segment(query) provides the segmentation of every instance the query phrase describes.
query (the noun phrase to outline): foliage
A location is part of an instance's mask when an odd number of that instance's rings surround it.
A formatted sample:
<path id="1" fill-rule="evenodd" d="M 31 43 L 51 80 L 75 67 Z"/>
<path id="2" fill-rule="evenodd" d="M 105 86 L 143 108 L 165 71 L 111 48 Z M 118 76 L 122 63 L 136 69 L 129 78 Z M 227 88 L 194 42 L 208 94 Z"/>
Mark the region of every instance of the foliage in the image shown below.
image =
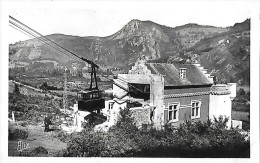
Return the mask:
<path id="1" fill-rule="evenodd" d="M 250 110 L 250 92 L 245 92 L 244 89 L 240 88 L 237 93 L 237 95 L 234 99 L 232 103 L 232 110 L 234 111 L 238 111 L 249 112 Z"/>
<path id="2" fill-rule="evenodd" d="M 238 95 L 245 95 L 245 93 L 244 89 L 240 88 L 238 92 Z"/>
<path id="3" fill-rule="evenodd" d="M 15 86 L 14 93 L 19 94 L 20 94 L 19 88 L 18 84 L 15 84 Z"/>
<path id="4" fill-rule="evenodd" d="M 49 86 L 45 81 L 39 88 L 46 91 L 49 90 L 61 90 L 61 88 L 57 88 L 56 86 Z"/>
<path id="5" fill-rule="evenodd" d="M 11 116 L 11 112 L 14 111 L 16 121 L 26 121 L 30 124 L 35 124 L 42 123 L 43 121 L 43 115 L 47 113 L 54 113 L 59 114 L 60 112 L 59 107 L 60 101 L 58 100 L 52 99 L 46 96 L 47 97 L 37 96 L 28 96 L 21 94 L 17 94 L 9 93 L 9 116 Z"/>
<path id="6" fill-rule="evenodd" d="M 65 132 L 61 131 L 56 135 L 53 137 L 60 139 L 61 141 L 66 143 L 69 142 L 70 138 L 70 134 L 69 134 Z"/>
<path id="7" fill-rule="evenodd" d="M 48 156 L 48 152 L 44 147 L 40 146 L 39 146 L 37 147 L 36 147 L 32 149 L 23 151 L 22 153 L 21 151 L 21 156 L 32 157 L 44 157 Z"/>
<path id="8" fill-rule="evenodd" d="M 151 129 L 147 131 L 138 130 L 134 124 L 129 109 L 122 109 L 120 112 L 120 118 L 116 125 L 112 127 L 107 133 L 95 132 L 91 129 L 85 129 L 82 133 L 72 134 L 68 143 L 67 149 L 63 152 L 62 156 L 79 157 L 249 157 L 249 140 L 245 141 L 245 135 L 240 134 L 239 129 L 227 129 L 226 126 L 228 119 L 222 117 L 216 118 L 212 121 L 202 122 L 195 122 L 189 121 L 180 125 L 180 127 L 176 129 L 170 128 L 166 128 L 162 130 Z"/>
<path id="9" fill-rule="evenodd" d="M 165 57 L 161 57 L 153 60 L 148 60 L 149 63 L 167 63 L 167 60 L 170 58 L 166 56 Z"/>
<path id="10" fill-rule="evenodd" d="M 8 139 L 11 140 L 25 139 L 28 138 L 28 134 L 29 134 L 28 130 L 27 130 L 20 128 L 9 128 L 8 131 Z"/>

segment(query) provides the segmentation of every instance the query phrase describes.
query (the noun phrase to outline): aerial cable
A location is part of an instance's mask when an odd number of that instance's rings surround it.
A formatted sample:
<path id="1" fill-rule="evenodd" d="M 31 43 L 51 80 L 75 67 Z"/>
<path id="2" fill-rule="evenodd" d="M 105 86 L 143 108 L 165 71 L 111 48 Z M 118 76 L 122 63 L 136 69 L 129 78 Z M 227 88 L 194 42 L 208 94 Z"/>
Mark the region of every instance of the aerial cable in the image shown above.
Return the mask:
<path id="1" fill-rule="evenodd" d="M 12 21 L 10 21 L 9 19 L 9 21 L 11 24 L 19 28 L 23 31 L 31 35 L 37 39 L 41 41 L 50 46 L 61 53 L 71 58 L 75 61 L 77 61 L 76 60 L 59 49 L 57 48 L 53 45 L 51 45 L 51 43 L 54 44 L 65 51 L 71 54 L 75 57 L 76 57 L 82 61 L 82 60 L 85 61 L 93 66 L 98 67 L 94 62 L 86 59 L 82 57 L 77 56 L 77 55 L 70 51 L 58 44 L 53 41 L 45 36 L 44 36 L 38 32 L 29 27 L 16 19 L 11 16 L 9 16 L 9 17 Z M 18 23 L 23 26 L 25 27 L 23 27 L 19 26 Z M 114 81 L 110 79 L 108 80 L 112 81 L 114 84 Z M 52 43 L 47 42 L 46 40 L 50 41 Z M 16 25 L 13 21 L 15 21 L 17 23 Z M 45 40 L 41 39 L 43 38 L 47 39 Z M 103 74 L 100 74 L 104 77 L 106 77 L 102 75 Z M 25 29 L 26 27 L 27 29 L 27 30 Z M 134 85 L 133 87 L 135 87 L 137 89 Z M 33 32 L 30 32 L 31 31 Z M 40 36 L 37 36 L 38 35 Z"/>
<path id="2" fill-rule="evenodd" d="M 40 36 L 51 42 L 64 50 L 68 52 L 76 57 L 80 58 L 80 57 L 68 50 L 56 43 L 45 36 L 44 36 L 38 32 L 29 27 L 16 19 L 11 16 L 8 17 L 10 18 L 16 22 L 17 22 L 23 26 L 27 28 Z"/>
<path id="3" fill-rule="evenodd" d="M 73 60 L 78 62 L 76 59 L 72 58 L 73 57 L 65 53 L 59 49 L 52 45 L 46 41 L 42 39 L 41 38 L 41 37 L 34 36 L 36 35 L 34 34 L 20 26 L 10 21 L 9 21 L 13 26 L 10 26 L 17 30 L 19 30 L 21 33 L 21 29 L 22 30 L 24 34 L 26 31 L 27 35 L 29 35 L 27 34 L 32 35 L 29 37 L 35 38 L 50 46 L 54 49 L 60 53 L 65 55 L 72 59 L 73 59 Z M 14 25 L 16 28 L 13 27 Z"/>
<path id="4" fill-rule="evenodd" d="M 46 39 L 56 45 L 69 53 L 78 58 L 92 65 L 93 66 L 97 67 L 98 69 L 98 66 L 93 62 L 82 57 L 80 57 L 75 54 L 67 49 L 56 43 L 50 39 L 44 36 L 38 32 L 29 27 L 16 19 L 9 15 L 9 18 L 15 21 L 29 29 L 35 33 Z"/>
<path id="5" fill-rule="evenodd" d="M 19 30 L 22 30 L 27 33 L 31 35 L 32 38 L 35 38 L 41 41 L 50 46 L 61 53 L 68 56 L 69 57 L 76 61 L 75 59 L 70 56 L 59 49 L 58 49 L 54 46 L 42 39 L 41 37 L 35 36 L 35 34 L 34 34 L 20 26 L 10 21 L 9 21 L 11 24 L 19 28 L 21 29 Z"/>
<path id="6" fill-rule="evenodd" d="M 36 38 L 32 36 L 26 32 L 15 26 L 11 24 L 9 24 L 9 26 L 22 33 L 32 38 Z"/>

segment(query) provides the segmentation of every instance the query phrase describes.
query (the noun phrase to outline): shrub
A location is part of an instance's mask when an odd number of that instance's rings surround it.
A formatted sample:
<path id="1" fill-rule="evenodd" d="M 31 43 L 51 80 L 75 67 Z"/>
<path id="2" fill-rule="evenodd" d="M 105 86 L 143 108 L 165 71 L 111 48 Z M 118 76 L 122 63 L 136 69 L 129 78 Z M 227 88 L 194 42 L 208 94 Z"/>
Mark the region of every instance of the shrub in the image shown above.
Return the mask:
<path id="1" fill-rule="evenodd" d="M 9 127 L 8 134 L 8 139 L 11 140 L 25 139 L 29 137 L 28 136 L 29 132 L 27 130 L 19 128 L 11 129 Z"/>
<path id="2" fill-rule="evenodd" d="M 26 150 L 22 152 L 21 151 L 21 156 L 32 157 L 47 157 L 49 153 L 48 150 L 41 146 L 39 146 L 37 147 L 32 149 Z"/>
<path id="3" fill-rule="evenodd" d="M 112 157 L 127 156 L 133 156 L 133 151 L 135 151 L 136 147 L 135 143 L 125 136 L 126 135 L 111 132 L 107 133 L 95 132 L 92 130 L 85 130 L 81 133 L 80 133 L 73 135 L 70 141 L 68 142 L 67 149 L 62 156 L 71 157 L 109 157 L 114 156 Z"/>
<path id="4" fill-rule="evenodd" d="M 67 132 L 59 131 L 61 132 L 57 132 L 59 133 L 53 137 L 57 138 L 63 142 L 67 143 L 67 141 L 68 143 L 71 137 L 71 135 L 66 133 Z"/>
<path id="5" fill-rule="evenodd" d="M 73 157 L 249 157 L 250 142 L 245 140 L 245 135 L 240 134 L 239 129 L 227 129 L 226 126 L 228 119 L 222 117 L 214 118 L 213 122 L 209 121 L 205 122 L 195 122 L 189 121 L 180 125 L 180 127 L 176 129 L 169 128 L 165 130 L 159 130 L 151 129 L 147 131 L 140 131 L 134 124 L 129 109 L 120 110 L 120 117 L 116 125 L 112 127 L 107 133 L 95 132 L 91 129 L 87 128 L 80 133 L 72 134 L 68 143 L 67 148 L 63 153 L 62 156 Z"/>

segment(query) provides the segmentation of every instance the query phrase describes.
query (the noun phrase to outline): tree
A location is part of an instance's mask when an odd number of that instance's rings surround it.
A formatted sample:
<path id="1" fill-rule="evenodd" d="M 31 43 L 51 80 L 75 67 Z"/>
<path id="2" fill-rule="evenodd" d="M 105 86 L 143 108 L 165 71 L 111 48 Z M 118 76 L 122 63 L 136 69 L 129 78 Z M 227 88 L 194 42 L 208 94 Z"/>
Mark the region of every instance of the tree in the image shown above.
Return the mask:
<path id="1" fill-rule="evenodd" d="M 44 82 L 39 88 L 45 91 L 49 90 L 48 89 L 48 86 L 46 82 Z"/>
<path id="2" fill-rule="evenodd" d="M 246 94 L 243 88 L 240 88 L 238 92 L 239 95 L 245 95 Z"/>

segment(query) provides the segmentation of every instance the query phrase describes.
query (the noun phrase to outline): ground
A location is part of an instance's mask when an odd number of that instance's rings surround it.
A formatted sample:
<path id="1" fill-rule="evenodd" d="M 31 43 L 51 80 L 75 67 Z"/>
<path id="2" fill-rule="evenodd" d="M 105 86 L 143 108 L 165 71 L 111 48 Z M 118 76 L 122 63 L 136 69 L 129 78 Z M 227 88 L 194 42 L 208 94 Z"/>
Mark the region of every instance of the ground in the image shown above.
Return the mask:
<path id="1" fill-rule="evenodd" d="M 36 125 L 30 125 L 26 126 L 28 127 L 29 134 L 27 139 L 21 141 L 28 143 L 29 144 L 29 148 L 32 149 L 36 147 L 40 146 L 44 148 L 48 151 L 48 156 L 54 156 L 58 151 L 66 148 L 66 143 L 62 142 L 57 138 L 53 137 L 58 134 L 58 131 L 44 132 L 44 127 L 40 125 L 34 126 Z M 15 156 L 19 155 L 19 152 L 17 150 L 18 140 L 9 140 L 8 145 L 8 155 L 11 156 Z"/>

